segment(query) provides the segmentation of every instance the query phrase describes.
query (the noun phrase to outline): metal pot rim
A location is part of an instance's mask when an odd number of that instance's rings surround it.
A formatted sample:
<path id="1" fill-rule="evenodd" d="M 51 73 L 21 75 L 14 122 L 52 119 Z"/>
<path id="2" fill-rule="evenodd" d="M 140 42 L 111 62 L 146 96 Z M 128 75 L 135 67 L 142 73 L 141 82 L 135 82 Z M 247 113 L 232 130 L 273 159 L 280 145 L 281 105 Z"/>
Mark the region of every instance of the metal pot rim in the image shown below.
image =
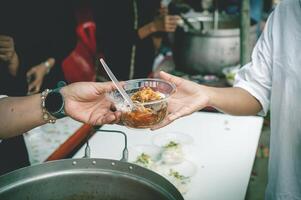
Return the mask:
<path id="1" fill-rule="evenodd" d="M 68 159 L 62 160 L 52 161 L 23 168 L 14 171 L 4 175 L 0 176 L 0 194 L 12 188 L 17 187 L 27 182 L 29 182 L 35 179 L 51 177 L 51 175 L 57 175 L 61 174 L 74 173 L 74 174 L 82 172 L 89 173 L 95 172 L 104 173 L 112 173 L 119 174 L 123 176 L 127 176 L 133 179 L 138 179 L 143 181 L 144 183 L 149 184 L 158 190 L 165 194 L 170 194 L 167 196 L 172 196 L 176 199 L 183 200 L 182 196 L 175 186 L 173 185 L 163 177 L 156 173 L 152 171 L 134 164 L 115 160 L 86 158 L 84 159 Z"/>

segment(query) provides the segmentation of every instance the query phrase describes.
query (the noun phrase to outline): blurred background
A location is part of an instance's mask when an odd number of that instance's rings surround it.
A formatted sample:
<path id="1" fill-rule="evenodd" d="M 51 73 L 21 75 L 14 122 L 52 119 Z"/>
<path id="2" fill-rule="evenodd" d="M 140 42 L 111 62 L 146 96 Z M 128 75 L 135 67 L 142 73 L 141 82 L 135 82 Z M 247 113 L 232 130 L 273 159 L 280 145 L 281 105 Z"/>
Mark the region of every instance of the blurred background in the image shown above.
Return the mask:
<path id="1" fill-rule="evenodd" d="M 80 81 L 104 81 L 109 79 L 100 66 L 99 58 L 104 58 L 113 72 L 119 80 L 126 80 L 135 78 L 158 77 L 158 72 L 162 70 L 202 84 L 220 87 L 231 87 L 237 70 L 250 60 L 252 50 L 265 25 L 266 20 L 280 0 L 154 0 L 150 1 L 130 0 L 80 0 L 68 1 L 64 0 L 40 1 L 33 1 L 1 0 L 0 12 L 0 93 L 12 96 L 23 96 L 40 92 L 46 88 L 55 88 L 58 81 L 62 80 L 68 83 Z M 252 173 L 249 184 L 246 199 L 255 200 L 264 199 L 264 193 L 267 180 L 267 168 L 269 152 L 269 114 L 265 120 Z M 25 135 L 26 145 L 22 136 L 6 140 L 0 152 L 10 151 L 14 154 L 6 158 L 12 170 L 29 164 L 26 148 L 31 148 L 38 145 L 30 143 L 29 134 Z M 51 146 L 52 152 L 69 137 L 57 136 L 56 140 L 44 139 L 43 146 Z M 46 128 L 44 130 L 44 136 L 54 131 Z M 8 53 L 1 53 L 3 47 L 10 49 Z M 32 159 L 31 163 L 41 162 L 41 159 Z M 218 112 L 209 107 L 206 111 Z M 65 131 L 63 135 L 73 135 Z M 46 154 L 40 151 L 35 154 Z M 62 125 L 61 129 L 69 125 Z"/>

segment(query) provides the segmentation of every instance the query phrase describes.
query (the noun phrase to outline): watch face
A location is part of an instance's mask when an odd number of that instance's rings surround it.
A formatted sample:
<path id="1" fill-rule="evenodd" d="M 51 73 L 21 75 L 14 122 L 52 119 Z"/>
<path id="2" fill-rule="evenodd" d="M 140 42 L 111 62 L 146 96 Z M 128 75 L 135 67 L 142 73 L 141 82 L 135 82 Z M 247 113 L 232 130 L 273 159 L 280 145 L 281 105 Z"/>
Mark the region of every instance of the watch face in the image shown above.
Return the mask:
<path id="1" fill-rule="evenodd" d="M 61 94 L 57 92 L 50 92 L 47 96 L 45 100 L 45 107 L 48 112 L 51 113 L 59 112 L 63 105 L 63 98 Z"/>

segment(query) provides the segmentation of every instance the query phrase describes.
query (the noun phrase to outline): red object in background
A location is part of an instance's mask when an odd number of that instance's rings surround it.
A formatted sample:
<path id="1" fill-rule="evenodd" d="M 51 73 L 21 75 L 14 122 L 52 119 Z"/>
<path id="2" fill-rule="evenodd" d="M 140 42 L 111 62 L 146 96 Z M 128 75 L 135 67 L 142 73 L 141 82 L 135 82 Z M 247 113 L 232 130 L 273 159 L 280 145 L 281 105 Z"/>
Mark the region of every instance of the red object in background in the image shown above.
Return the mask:
<path id="1" fill-rule="evenodd" d="M 91 22 L 86 22 L 79 24 L 76 30 L 77 36 L 78 36 L 78 40 L 77 44 L 75 48 L 67 58 L 63 61 L 62 66 L 63 71 L 65 78 L 68 83 L 83 81 L 94 81 L 96 77 L 95 69 L 94 64 L 95 66 L 96 45 L 96 41 L 95 36 L 96 27 L 95 23 L 90 21 Z"/>
<path id="2" fill-rule="evenodd" d="M 85 124 L 82 126 L 71 136 L 56 150 L 44 161 L 49 161 L 63 159 L 67 157 L 76 147 L 90 135 L 94 134 L 95 131 L 94 130 L 92 126 L 87 124 Z"/>
<path id="3" fill-rule="evenodd" d="M 75 48 L 67 58 L 63 61 L 62 66 L 63 71 L 66 81 L 69 83 L 81 81 L 94 81 L 96 77 L 95 67 L 96 49 L 96 26 L 94 22 L 91 7 L 91 2 L 88 0 L 82 0 L 78 2 L 75 12 L 75 14 L 77 21 L 76 34 L 78 39 L 77 44 Z"/>

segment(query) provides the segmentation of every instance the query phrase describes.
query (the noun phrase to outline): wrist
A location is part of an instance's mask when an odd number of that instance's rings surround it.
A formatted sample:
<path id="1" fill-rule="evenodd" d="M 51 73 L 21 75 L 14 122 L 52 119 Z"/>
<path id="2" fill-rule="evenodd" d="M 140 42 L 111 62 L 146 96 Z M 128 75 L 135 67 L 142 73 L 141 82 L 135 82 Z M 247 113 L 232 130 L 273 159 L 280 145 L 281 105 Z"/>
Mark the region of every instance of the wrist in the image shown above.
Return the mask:
<path id="1" fill-rule="evenodd" d="M 200 95 L 203 100 L 203 102 L 201 103 L 203 103 L 205 107 L 215 107 L 215 100 L 214 102 L 216 94 L 215 93 L 214 88 L 202 85 L 200 85 L 200 93 L 201 93 Z"/>
<path id="2" fill-rule="evenodd" d="M 47 90 L 43 91 L 41 95 L 42 103 L 43 117 L 46 122 L 51 123 L 55 123 L 56 119 L 59 119 L 65 117 L 65 103 L 64 96 L 61 92 L 61 87 L 62 87 L 66 84 L 62 82 L 59 82 L 58 84 L 58 88 L 51 90 L 45 89 Z"/>

